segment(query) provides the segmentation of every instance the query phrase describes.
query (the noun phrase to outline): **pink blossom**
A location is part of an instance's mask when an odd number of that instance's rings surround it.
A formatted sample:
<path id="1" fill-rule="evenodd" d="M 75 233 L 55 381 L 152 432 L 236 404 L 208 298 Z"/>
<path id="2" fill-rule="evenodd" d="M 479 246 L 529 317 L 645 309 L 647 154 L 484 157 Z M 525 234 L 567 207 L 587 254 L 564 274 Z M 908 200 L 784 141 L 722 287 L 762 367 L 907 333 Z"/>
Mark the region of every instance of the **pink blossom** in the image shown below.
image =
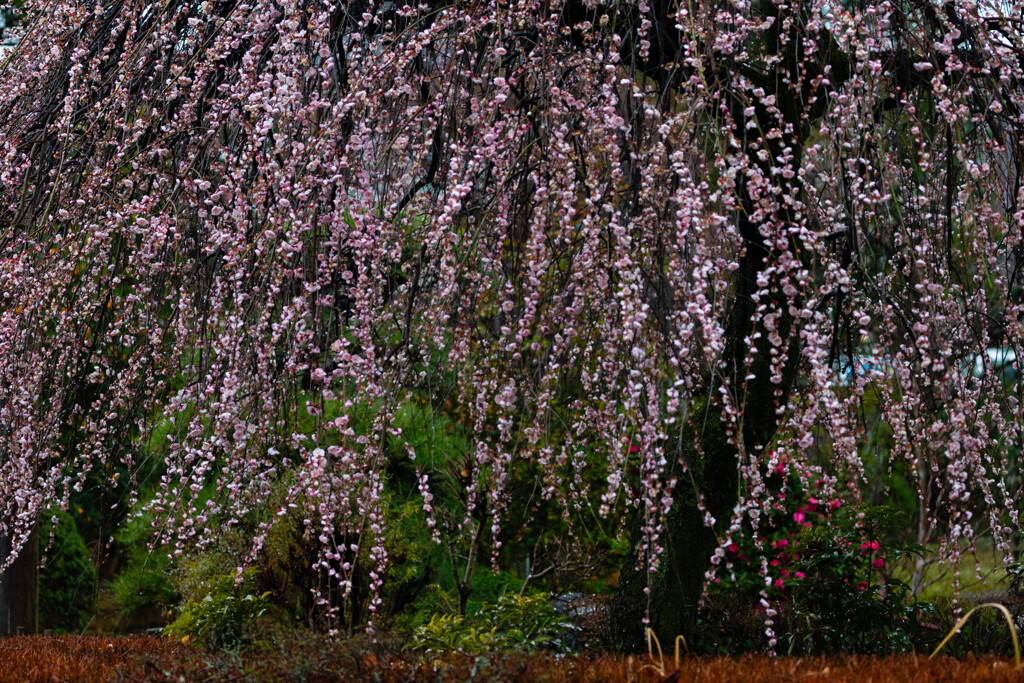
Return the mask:
<path id="1" fill-rule="evenodd" d="M 900 4 L 898 28 L 886 6 L 847 9 L 837 2 L 781 11 L 802 19 L 781 21 L 772 3 L 618 3 L 613 16 L 587 2 L 541 3 L 342 3 L 253 0 L 241 3 L 101 3 L 25 0 L 17 52 L 0 73 L 0 525 L 17 555 L 40 515 L 91 487 L 117 504 L 110 525 L 138 512 L 153 516 L 154 544 L 177 556 L 214 546 L 233 527 L 249 534 L 238 563 L 253 563 L 277 524 L 298 523 L 319 549 L 311 570 L 336 589 L 315 598 L 328 612 L 358 592 L 378 615 L 390 559 L 392 464 L 411 470 L 417 520 L 472 576 L 475 540 L 486 536 L 492 567 L 512 566 L 523 523 L 521 490 L 563 516 L 572 542 L 580 541 L 595 514 L 615 526 L 641 512 L 639 562 L 662 568 L 673 501 L 693 501 L 708 527 L 750 530 L 763 549 L 789 496 L 815 494 L 791 516 L 797 527 L 865 492 L 878 442 L 912 476 L 921 538 L 942 538 L 944 559 L 957 560 L 985 527 L 1003 552 L 1022 526 L 1013 447 L 1024 439 L 1024 411 L 1007 382 L 1024 352 L 1024 306 L 1018 292 L 1024 193 L 1016 184 L 1024 35 L 970 2 Z M 691 467 L 721 454 L 740 480 L 710 506 Z M 910 64 L 917 78 L 892 78 L 891 64 Z M 152 463 L 159 473 L 142 494 L 137 484 Z M 459 444 L 439 458 L 436 444 Z"/>

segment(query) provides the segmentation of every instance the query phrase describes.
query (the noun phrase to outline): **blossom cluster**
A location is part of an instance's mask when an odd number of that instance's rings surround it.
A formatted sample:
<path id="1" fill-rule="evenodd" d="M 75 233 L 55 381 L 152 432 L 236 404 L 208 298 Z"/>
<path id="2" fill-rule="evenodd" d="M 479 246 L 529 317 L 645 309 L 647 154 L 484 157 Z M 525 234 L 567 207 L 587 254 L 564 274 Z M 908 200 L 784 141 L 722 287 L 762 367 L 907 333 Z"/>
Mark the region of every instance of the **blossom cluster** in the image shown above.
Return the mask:
<path id="1" fill-rule="evenodd" d="M 1022 217 L 1018 159 L 1024 126 L 1019 3 L 947 2 L 943 11 L 885 0 L 849 6 L 823 0 L 777 3 L 417 2 L 241 0 L 94 3 L 25 0 L 19 47 L 0 69 L 0 513 L 0 531 L 20 547 L 42 508 L 63 503 L 91 477 L 103 480 L 121 509 L 135 505 L 151 433 L 164 434 L 156 496 L 147 502 L 158 534 L 177 554 L 216 540 L 221 526 L 241 525 L 279 487 L 287 489 L 280 512 L 298 508 L 323 549 L 316 567 L 351 589 L 357 558 L 367 557 L 374 592 L 387 572 L 382 503 L 389 439 L 403 439 L 394 415 L 413 394 L 459 405 L 473 435 L 460 533 L 471 534 L 477 508 L 487 507 L 498 552 L 516 462 L 539 465 L 541 494 L 573 512 L 587 507 L 595 479 L 604 516 L 634 505 L 645 515 L 643 554 L 655 569 L 666 540 L 662 520 L 693 473 L 680 434 L 702 434 L 697 413 L 722 421 L 742 482 L 731 520 L 705 519 L 724 528 L 723 549 L 746 523 L 755 529 L 774 503 L 764 478 L 782 458 L 804 482 L 822 481 L 822 500 L 851 495 L 872 476 L 872 432 L 862 419 L 868 403 L 891 434 L 886 453 L 919 487 L 922 544 L 944 529 L 953 541 L 970 540 L 981 522 L 1004 548 L 1019 522 L 1010 474 L 1024 409 L 991 371 L 976 379 L 960 367 L 995 342 L 1024 355 L 1019 263 Z M 410 446 L 427 524 L 435 525 L 432 471 Z M 877 361 L 847 387 L 835 379 L 838 362 L 864 354 Z M 259 552 L 271 521 L 253 532 L 252 553 Z"/>

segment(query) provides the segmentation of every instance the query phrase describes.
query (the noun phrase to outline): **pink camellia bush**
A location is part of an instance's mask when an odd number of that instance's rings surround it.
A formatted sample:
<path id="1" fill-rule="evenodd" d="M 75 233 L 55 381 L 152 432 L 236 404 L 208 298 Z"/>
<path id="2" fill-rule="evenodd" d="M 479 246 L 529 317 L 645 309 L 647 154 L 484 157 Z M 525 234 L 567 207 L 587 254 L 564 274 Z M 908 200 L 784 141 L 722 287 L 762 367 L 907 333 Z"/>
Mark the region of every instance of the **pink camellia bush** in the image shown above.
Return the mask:
<path id="1" fill-rule="evenodd" d="M 536 473 L 536 495 L 557 503 L 569 524 L 603 518 L 624 533 L 627 508 L 640 511 L 630 563 L 663 573 L 673 566 L 671 510 L 690 505 L 715 533 L 706 554 L 719 564 L 745 524 L 754 534 L 773 506 L 770 474 L 780 461 L 823 500 L 857 500 L 883 461 L 916 487 L 920 503 L 914 534 L 922 545 L 940 538 L 953 557 L 986 526 L 1003 552 L 1020 524 L 1014 472 L 1024 408 L 984 359 L 980 378 L 967 370 L 994 345 L 1024 353 L 1020 275 L 1022 84 L 1020 2 L 770 2 L 322 2 L 318 0 L 244 0 L 83 2 L 28 0 L 17 8 L 19 45 L 0 69 L 0 532 L 19 550 L 41 512 L 98 478 L 120 511 L 143 503 L 173 554 L 210 544 L 274 500 L 274 513 L 251 533 L 251 556 L 258 554 L 276 515 L 296 511 L 321 549 L 316 565 L 348 597 L 358 561 L 367 563 L 373 614 L 389 564 L 383 502 L 392 443 L 416 471 L 424 524 L 464 543 L 466 557 L 501 556 L 510 489 L 524 462 Z M 462 507 L 438 511 L 434 496 L 444 476 L 402 430 L 401 412 L 415 397 L 460 422 L 471 436 L 456 481 Z M 138 502 L 139 476 L 160 441 L 156 497 Z M 824 503 L 795 512 L 811 524 Z M 869 357 L 844 381 L 839 368 Z"/>
<path id="2" fill-rule="evenodd" d="M 775 494 L 768 514 L 761 518 L 757 535 L 748 529 L 727 546 L 724 560 L 711 575 L 714 582 L 712 592 L 745 593 L 755 602 L 763 591 L 770 599 L 785 595 L 787 584 L 806 577 L 801 560 L 801 539 L 810 530 L 832 529 L 835 524 L 833 512 L 842 507 L 838 498 L 827 504 L 800 488 L 797 481 L 795 486 L 787 486 L 785 490 Z M 840 551 L 845 550 L 847 538 L 836 531 L 836 537 L 833 544 Z M 862 542 L 861 550 L 874 544 L 874 551 L 879 548 L 878 540 Z M 783 474 L 781 467 L 774 474 Z"/>

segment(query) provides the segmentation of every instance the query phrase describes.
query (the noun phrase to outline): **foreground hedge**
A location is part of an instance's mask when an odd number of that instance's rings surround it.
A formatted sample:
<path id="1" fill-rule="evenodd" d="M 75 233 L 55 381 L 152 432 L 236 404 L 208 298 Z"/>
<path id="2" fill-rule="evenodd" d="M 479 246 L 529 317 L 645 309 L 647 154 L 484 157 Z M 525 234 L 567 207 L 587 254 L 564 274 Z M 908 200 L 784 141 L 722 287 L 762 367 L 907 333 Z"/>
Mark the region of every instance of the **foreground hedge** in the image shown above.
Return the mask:
<path id="1" fill-rule="evenodd" d="M 0 639 L 0 682 L 71 681 L 86 683 L 105 681 L 159 682 L 178 681 L 366 681 L 513 681 L 527 683 L 546 681 L 619 682 L 718 680 L 745 683 L 809 679 L 853 682 L 886 680 L 943 681 L 1018 681 L 1024 679 L 1011 660 L 993 657 L 929 660 L 924 656 L 868 657 L 809 657 L 797 659 L 749 655 L 736 658 L 686 657 L 677 672 L 669 659 L 661 669 L 648 657 L 586 656 L 498 656 L 488 657 L 448 656 L 439 661 L 427 661 L 392 652 L 385 646 L 359 640 L 335 643 L 319 638 L 282 639 L 271 645 L 245 653 L 213 653 L 160 638 L 140 636 L 117 637 L 35 636 Z"/>

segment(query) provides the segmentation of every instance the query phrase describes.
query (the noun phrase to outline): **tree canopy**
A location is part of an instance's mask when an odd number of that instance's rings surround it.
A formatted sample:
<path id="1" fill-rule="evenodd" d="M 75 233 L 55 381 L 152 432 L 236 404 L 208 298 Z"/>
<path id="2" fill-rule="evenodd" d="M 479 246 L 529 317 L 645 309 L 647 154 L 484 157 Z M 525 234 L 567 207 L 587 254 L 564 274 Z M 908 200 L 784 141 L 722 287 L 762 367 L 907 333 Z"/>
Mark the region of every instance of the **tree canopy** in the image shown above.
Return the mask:
<path id="1" fill-rule="evenodd" d="M 403 3 L 302 0 L 118 0 L 90 3 L 28 0 L 17 9 L 20 43 L 0 69 L 0 419 L 0 529 L 20 545 L 44 508 L 63 503 L 90 477 L 99 477 L 122 512 L 136 503 L 141 472 L 158 460 L 156 493 L 146 503 L 164 540 L 183 551 L 243 523 L 261 503 L 300 510 L 322 549 L 316 565 L 351 591 L 352 553 L 367 547 L 375 596 L 387 567 L 382 497 L 396 442 L 416 472 L 424 523 L 501 550 L 509 487 L 521 463 L 533 466 L 541 496 L 557 501 L 568 520 L 640 510 L 632 561 L 657 571 L 674 502 L 687 501 L 713 535 L 706 554 L 716 565 L 743 524 L 755 528 L 772 501 L 764 480 L 780 467 L 836 496 L 858 498 L 880 468 L 904 468 L 918 489 L 920 539 L 946 538 L 949 554 L 987 529 L 1005 551 L 1018 523 L 1019 377 L 1006 386 L 985 350 L 1003 346 L 1022 358 L 1020 158 L 1024 116 L 1022 4 L 958 0 L 626 2 L 513 0 Z M 471 436 L 455 479 L 466 493 L 461 510 L 434 510 L 437 473 L 398 417 L 414 399 L 456 416 Z M 273 520 L 261 521 L 251 535 L 256 554 Z M 887 428 L 884 458 L 876 459 L 878 424 Z"/>

